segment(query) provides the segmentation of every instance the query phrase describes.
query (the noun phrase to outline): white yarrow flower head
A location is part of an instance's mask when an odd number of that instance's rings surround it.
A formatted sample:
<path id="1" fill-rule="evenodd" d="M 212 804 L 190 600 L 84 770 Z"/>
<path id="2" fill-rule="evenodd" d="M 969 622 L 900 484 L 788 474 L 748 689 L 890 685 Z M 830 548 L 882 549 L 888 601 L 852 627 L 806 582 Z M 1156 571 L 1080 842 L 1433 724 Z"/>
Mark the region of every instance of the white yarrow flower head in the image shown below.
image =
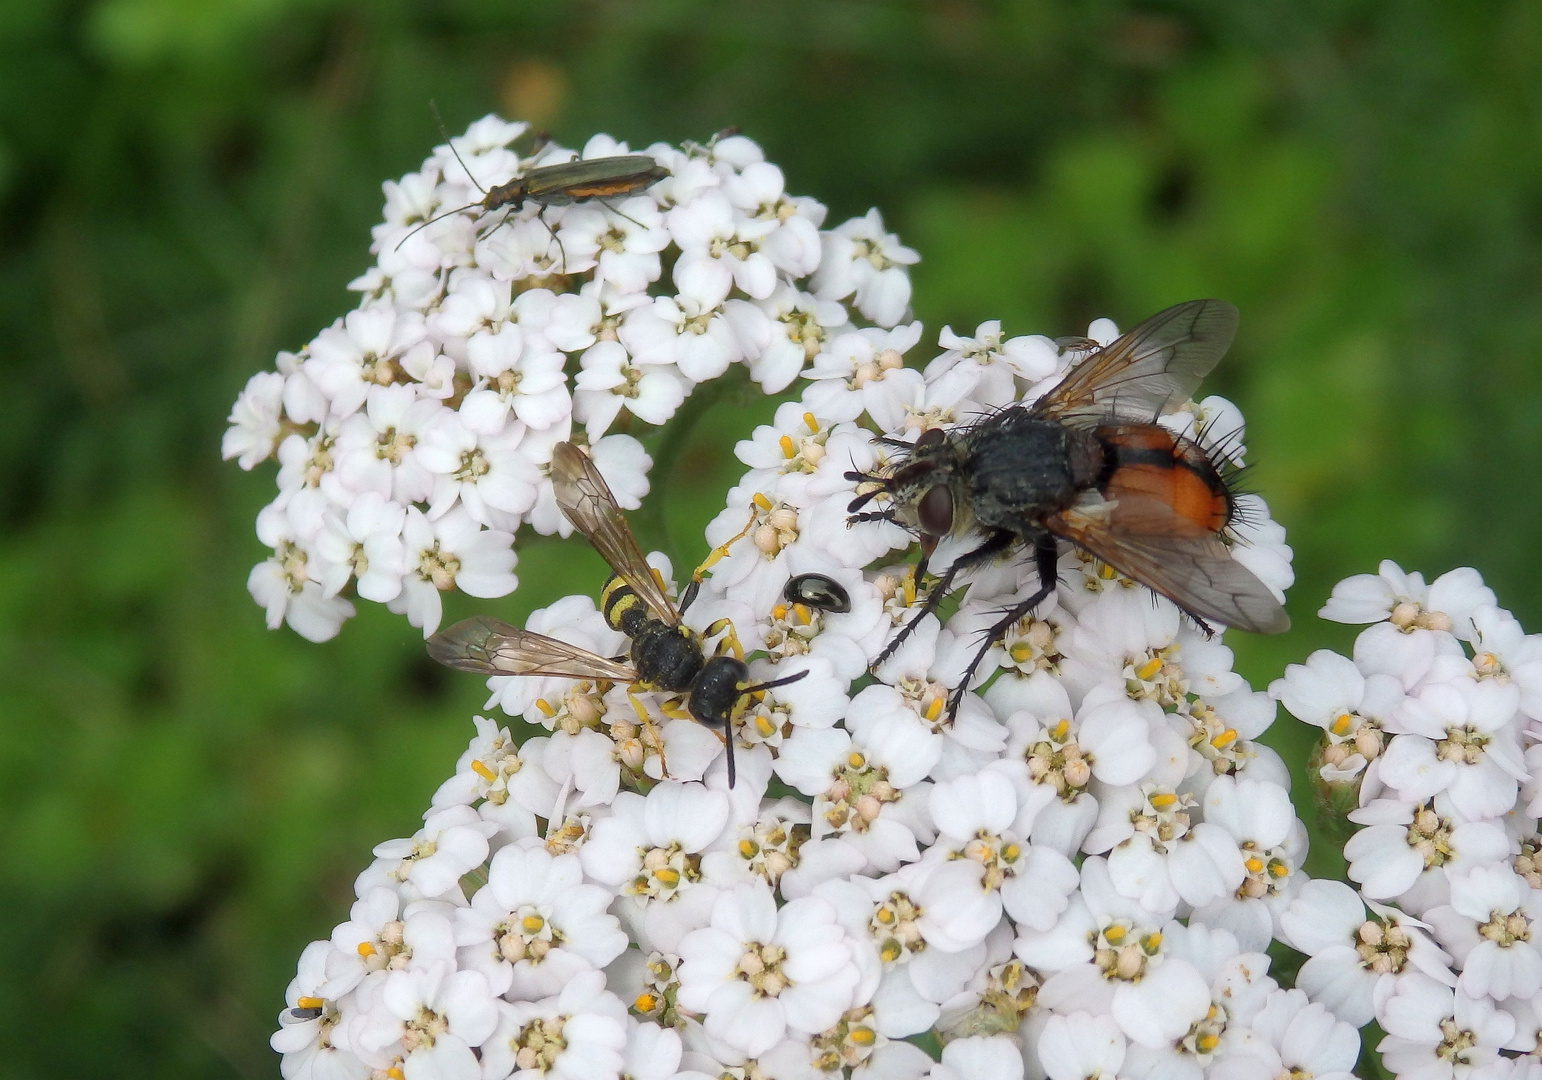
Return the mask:
<path id="1" fill-rule="evenodd" d="M 859 977 L 849 943 L 831 904 L 814 896 L 793 900 L 778 908 L 768 885 L 748 881 L 718 895 L 708 925 L 685 936 L 680 943 L 681 958 L 679 1000 L 684 1007 L 702 1015 L 707 1033 L 751 1055 L 765 1052 L 792 1030 L 810 1036 L 835 1024 L 850 1005 Z"/>
<path id="2" fill-rule="evenodd" d="M 1048 597 L 989 643 L 979 636 L 1039 585 L 1020 550 L 959 575 L 956 602 L 932 609 L 898 650 L 885 648 L 928 599 L 898 524 L 850 518 L 872 502 L 870 477 L 929 433 L 1038 397 L 1118 330 L 1099 319 L 1083 341 L 1024 333 L 994 321 L 932 338 L 910 315 L 909 250 L 875 212 L 826 230 L 824 206 L 786 192 L 783 173 L 739 135 L 641 153 L 603 136 L 582 147 L 586 163 L 621 157 L 653 179 L 614 201 L 500 201 L 484 192 L 579 156 L 490 116 L 390 185 L 358 307 L 241 390 L 221 451 L 247 469 L 277 458 L 276 497 L 257 522 L 269 550 L 248 584 L 270 620 L 318 641 L 337 633 L 358 599 L 385 605 L 432 635 L 451 590 L 493 601 L 515 590 L 518 538 L 575 531 L 556 501 L 551 462 L 576 440 L 600 470 L 624 514 L 649 498 L 652 436 L 703 382 L 733 374 L 793 398 L 734 448 L 745 471 L 703 539 L 683 631 L 709 655 L 741 642 L 748 672 L 721 734 L 691 718 L 690 696 L 625 681 L 630 642 L 590 595 L 565 597 L 532 615 L 522 631 L 605 661 L 594 674 L 545 660 L 538 676 L 490 670 L 488 712 L 454 748 L 418 833 L 378 845 L 345 921 L 303 953 L 273 1040 L 285 1077 L 647 1078 L 844 1076 L 848 1078 L 1347 1077 L 1361 1050 L 1355 1027 L 1377 1021 L 1384 1067 L 1417 1080 L 1534 1077 L 1542 1001 L 1542 648 L 1470 568 L 1427 579 L 1389 563 L 1337 586 L 1322 616 L 1365 625 L 1349 656 L 1317 651 L 1258 693 L 1235 671 L 1227 637 L 1203 633 L 1171 602 L 1066 544 Z M 1279 703 L 1320 741 L 1307 775 L 1347 830 L 1348 883 L 1307 879 L 1303 803 L 1292 804 L 1286 763 L 1263 742 Z M 1291 549 L 1260 498 L 1245 496 L 1228 550 L 1277 597 L 1292 582 Z M 1166 428 L 1241 466 L 1242 412 L 1215 397 L 1171 403 Z M 936 545 L 934 570 L 971 548 L 972 534 Z M 1268 963 L 1275 942 L 1306 954 L 1300 969 Z M 672 597 L 670 564 L 650 555 Z"/>
<path id="3" fill-rule="evenodd" d="M 731 624 L 748 655 L 752 681 L 794 680 L 741 699 L 730 716 L 738 776 L 729 787 L 722 741 L 659 696 L 600 674 L 491 675 L 489 708 L 536 727 L 521 743 L 503 718 L 481 718 L 416 837 L 385 843 L 357 884 L 362 899 L 319 960 L 308 954 L 295 1000 L 324 1002 L 283 1022 L 286 1064 L 421 1071 L 426 1060 L 381 994 L 393 972 L 465 972 L 492 998 L 497 1022 L 471 1054 L 484 1078 L 677 1074 L 1020 1077 L 1029 1061 L 1049 1072 L 1151 1070 L 1166 1053 L 1181 1071 L 1242 1061 L 1258 999 L 1272 984 L 1260 956 L 1302 888 L 1303 839 L 1277 758 L 1257 743 L 1275 711 L 1232 670 L 1230 650 L 1184 627 L 1174 607 L 1076 560 L 1062 589 L 988 651 L 973 690 L 958 685 L 990 613 L 1032 588 L 1012 559 L 974 574 L 956 611 L 926 620 L 884 664 L 879 653 L 925 597 L 895 558 L 905 534 L 893 524 L 847 522 L 858 487 L 849 470 L 878 468 L 887 447 L 1030 393 L 1070 360 L 1042 338 L 1010 337 L 988 324 L 921 373 L 903 361 L 922 336 L 919 323 L 884 331 L 795 300 L 730 295 L 756 283 L 763 253 L 776 272 L 812 251 L 732 223 L 733 208 L 782 198 L 769 173 L 669 225 L 694 246 L 667 302 L 627 300 L 613 279 L 572 292 L 506 292 L 497 271 L 482 272 L 423 316 L 439 356 L 466 357 L 479 412 L 439 397 L 409 421 L 402 381 L 366 388 L 341 471 L 319 437 L 292 441 L 289 500 L 264 519 L 337 596 L 351 579 L 401 583 L 389 603 L 432 630 L 444 590 L 496 595 L 512 586 L 511 536 L 528 523 L 545 534 L 571 532 L 546 479 L 555 447 L 601 408 L 645 408 L 643 378 L 659 372 L 681 387 L 721 374 L 708 346 L 723 325 L 754 339 L 769 312 L 810 314 L 805 393 L 735 448 L 747 471 L 703 539 L 714 548 L 684 622 L 712 650 Z M 578 656 L 625 657 L 631 644 L 589 596 L 570 596 L 532 614 L 524 629 Z M 502 375 L 517 358 L 554 352 L 576 356 L 578 414 L 543 429 Z M 590 450 L 623 512 L 642 503 L 650 458 L 631 436 L 605 435 Z M 729 158 L 673 155 L 675 191 L 728 189 Z M 693 343 L 670 342 L 656 318 L 692 291 L 724 312 L 696 322 Z M 447 259 L 475 259 L 474 250 L 449 229 L 434 242 Z M 930 1031 L 947 1043 L 940 1063 L 904 1040 Z M 1523 655 L 1490 617 L 1496 655 Z M 651 556 L 671 596 L 669 562 Z"/>
<path id="4" fill-rule="evenodd" d="M 277 455 L 283 465 L 278 484 L 294 529 L 260 537 L 275 553 L 253 571 L 249 588 L 274 629 L 285 622 L 311 641 L 332 638 L 353 613 L 350 596 L 387 604 L 431 635 L 440 618 L 440 593 L 454 589 L 488 599 L 515 589 L 513 548 L 525 527 L 544 534 L 571 528 L 555 509 L 548 470 L 550 445 L 578 431 L 597 450 L 623 422 L 633 429 L 667 423 L 698 384 L 739 365 L 770 394 L 783 391 L 842 333 L 891 328 L 908 309 L 914 252 L 885 230 L 877 211 L 827 232 L 823 204 L 785 191 L 783 175 L 751 139 L 737 134 L 679 148 L 656 144 L 637 155 L 609 136 L 594 136 L 579 152 L 547 141 L 523 124 L 488 115 L 432 151 L 420 170 L 384 184 L 383 222 L 373 227 L 375 263 L 352 283 L 360 305 L 250 379 L 233 406 L 221 450 L 248 470 Z M 326 519 L 352 526 L 355 503 L 372 491 L 407 511 L 406 571 L 396 575 L 391 551 L 323 562 L 313 542 Z M 421 517 L 433 526 L 460 511 L 480 535 L 455 537 L 481 566 L 460 572 L 446 560 L 421 557 Z M 613 160 L 625 194 L 596 200 L 563 185 L 565 165 L 580 158 L 606 176 L 600 161 Z M 517 199 L 534 170 L 543 170 L 542 194 Z M 647 494 L 646 456 L 627 488 Z"/>
<path id="5" fill-rule="evenodd" d="M 1387 1034 L 1378 1047 L 1385 1071 L 1419 1077 L 1495 1077 L 1534 1073 L 1537 1024 L 1536 997 L 1542 987 L 1537 934 L 1537 837 L 1539 737 L 1531 722 L 1531 667 L 1540 639 L 1526 634 L 1472 568 L 1459 568 L 1425 583 L 1425 578 L 1383 561 L 1377 574 L 1352 577 L 1336 586 L 1322 615 L 1339 621 L 1366 623 L 1349 658 L 1321 651 L 1270 688 L 1297 718 L 1322 728 L 1318 793 L 1353 808 L 1347 816 L 1359 828 L 1344 846 L 1350 876 L 1362 889 L 1327 881 L 1306 882 L 1279 918 L 1284 937 L 1311 956 L 1297 977 L 1297 986 L 1351 1025 L 1374 1019 Z"/>

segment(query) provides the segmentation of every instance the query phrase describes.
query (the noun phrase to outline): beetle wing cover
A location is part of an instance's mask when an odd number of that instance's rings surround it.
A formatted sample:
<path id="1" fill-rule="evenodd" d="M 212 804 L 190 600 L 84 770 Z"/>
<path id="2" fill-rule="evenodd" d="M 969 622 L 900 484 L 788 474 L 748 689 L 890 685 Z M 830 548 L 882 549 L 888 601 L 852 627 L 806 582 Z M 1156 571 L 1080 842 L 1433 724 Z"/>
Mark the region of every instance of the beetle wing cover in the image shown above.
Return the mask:
<path id="1" fill-rule="evenodd" d="M 528 196 L 537 201 L 555 205 L 591 198 L 619 197 L 642 191 L 671 173 L 649 155 L 619 155 L 601 158 L 580 159 L 530 169 L 523 178 Z"/>

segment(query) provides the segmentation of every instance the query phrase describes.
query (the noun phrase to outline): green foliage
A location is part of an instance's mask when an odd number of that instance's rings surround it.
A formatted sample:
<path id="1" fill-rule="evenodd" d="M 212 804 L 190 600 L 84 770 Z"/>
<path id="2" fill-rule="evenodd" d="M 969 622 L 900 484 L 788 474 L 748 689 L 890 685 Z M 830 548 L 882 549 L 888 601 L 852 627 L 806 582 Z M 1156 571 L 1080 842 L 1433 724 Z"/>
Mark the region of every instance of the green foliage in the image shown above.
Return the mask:
<path id="1" fill-rule="evenodd" d="M 639 145 L 743 125 L 787 171 L 790 189 L 828 201 L 834 221 L 874 206 L 924 258 L 914 275 L 917 312 L 935 331 L 999 317 L 1009 332 L 1075 333 L 1103 313 L 1127 325 L 1178 299 L 1220 295 L 1243 309 L 1242 337 L 1210 387 L 1237 400 L 1250 418 L 1251 483 L 1266 495 L 1297 549 L 1292 635 L 1235 641 L 1240 668 L 1259 686 L 1316 647 L 1346 648 L 1352 633 L 1312 620 L 1333 581 L 1389 557 L 1430 572 L 1475 564 L 1530 627 L 1542 627 L 1542 576 L 1528 573 L 1539 528 L 1542 169 L 1542 6 L 1357 0 L 1346 4 L 923 2 L 660 0 L 651 3 L 449 0 L 431 5 L 300 0 L 110 0 L 81 4 L 0 4 L 0 323 L 6 390 L 0 409 L 0 861 L 7 887 L 0 1003 L 12 1017 L 1 1053 L 11 1076 L 275 1076 L 266 1041 L 300 947 L 342 918 L 371 844 L 407 832 L 464 743 L 482 688 L 430 667 L 412 629 L 372 605 L 327 646 L 267 632 L 243 586 L 261 552 L 251 523 L 272 482 L 217 461 L 222 419 L 245 378 L 343 313 L 381 204 L 380 181 L 414 168 L 436 140 L 430 99 L 454 128 L 489 110 L 528 117 L 572 143 L 602 129 Z M 764 403 L 728 398 L 704 412 L 638 519 L 645 539 L 690 559 L 735 470 L 728 450 Z M 521 548 L 522 591 L 495 609 L 507 618 L 600 581 L 599 563 L 575 543 L 540 542 Z M 1284 719 L 1274 737 L 1292 762 L 1305 762 L 1306 730 Z"/>

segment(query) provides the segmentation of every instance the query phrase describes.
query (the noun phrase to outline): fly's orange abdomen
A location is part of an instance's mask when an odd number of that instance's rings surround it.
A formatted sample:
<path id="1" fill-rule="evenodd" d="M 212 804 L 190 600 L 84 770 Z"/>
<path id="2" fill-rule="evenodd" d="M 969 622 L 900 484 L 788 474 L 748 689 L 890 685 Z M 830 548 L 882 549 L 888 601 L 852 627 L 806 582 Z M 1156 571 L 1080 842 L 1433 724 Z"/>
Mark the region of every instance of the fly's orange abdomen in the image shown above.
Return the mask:
<path id="1" fill-rule="evenodd" d="M 1229 523 L 1233 503 L 1225 481 L 1212 461 L 1198 445 L 1158 425 L 1131 425 L 1098 429 L 1107 452 L 1107 464 L 1099 489 L 1110 500 L 1124 496 L 1149 498 L 1169 506 L 1178 517 L 1206 531 L 1218 534 Z"/>

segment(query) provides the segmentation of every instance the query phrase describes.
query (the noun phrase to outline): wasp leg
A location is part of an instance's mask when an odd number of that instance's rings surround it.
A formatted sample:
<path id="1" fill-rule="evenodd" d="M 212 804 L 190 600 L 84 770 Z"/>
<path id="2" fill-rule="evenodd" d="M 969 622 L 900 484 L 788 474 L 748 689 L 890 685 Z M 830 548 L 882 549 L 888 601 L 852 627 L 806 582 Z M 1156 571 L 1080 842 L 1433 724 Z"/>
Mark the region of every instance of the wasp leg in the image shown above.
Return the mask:
<path id="1" fill-rule="evenodd" d="M 679 610 L 682 614 L 687 611 L 698 594 L 701 582 L 692 580 L 688 583 L 684 591 L 681 595 L 678 606 Z"/>
<path id="2" fill-rule="evenodd" d="M 886 646 L 869 667 L 875 667 L 887 660 L 911 634 L 922 619 L 934 612 L 950 592 L 956 575 L 961 571 L 977 564 L 985 562 L 1009 548 L 1017 539 L 1016 534 L 1005 530 L 996 530 L 990 534 L 979 547 L 958 557 L 949 567 L 930 591 L 921 609 Z M 919 565 L 924 567 L 925 559 Z"/>
<path id="3" fill-rule="evenodd" d="M 753 529 L 760 512 L 772 510 L 771 502 L 762 494 L 758 493 L 753 497 L 750 517 L 745 527 L 726 541 L 711 550 L 704 561 L 695 569 L 681 601 L 680 608 L 682 612 L 687 609 L 696 596 L 702 582 L 704 573 L 726 556 L 729 548 L 747 535 Z"/>
<path id="4" fill-rule="evenodd" d="M 1044 536 L 1036 542 L 1034 550 L 1035 563 L 1040 585 L 1030 597 L 1006 610 L 1002 618 L 983 633 L 981 645 L 967 667 L 958 686 L 949 697 L 947 715 L 949 723 L 953 720 L 969 687 L 975 672 L 991 648 L 1019 620 L 1030 613 L 1055 591 L 1058 580 L 1058 550 L 1054 537 Z"/>
<path id="5" fill-rule="evenodd" d="M 725 649 L 737 659 L 743 662 L 745 654 L 740 640 L 730 620 L 725 618 L 716 621 L 707 628 L 703 636 L 709 638 L 726 630 L 726 636 L 718 645 L 714 655 L 723 656 Z"/>
<path id="6" fill-rule="evenodd" d="M 627 692 L 627 699 L 638 719 L 640 725 L 649 738 L 660 759 L 661 779 L 669 779 L 662 734 L 654 723 L 643 703 L 634 696 L 633 689 L 629 688 Z M 643 755 L 645 760 L 649 742 L 643 741 Z"/>

